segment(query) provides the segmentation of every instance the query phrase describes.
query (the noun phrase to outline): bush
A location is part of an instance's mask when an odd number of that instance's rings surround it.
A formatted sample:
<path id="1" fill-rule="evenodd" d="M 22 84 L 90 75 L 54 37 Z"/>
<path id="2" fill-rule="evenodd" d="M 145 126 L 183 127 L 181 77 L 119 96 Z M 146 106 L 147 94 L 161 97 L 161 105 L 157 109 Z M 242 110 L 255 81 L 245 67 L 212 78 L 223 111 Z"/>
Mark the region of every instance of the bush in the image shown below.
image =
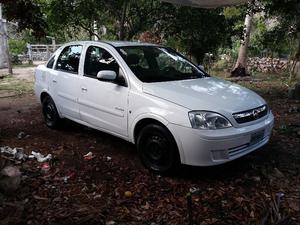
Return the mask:
<path id="1" fill-rule="evenodd" d="M 231 66 L 232 68 L 232 63 L 231 63 L 227 60 L 225 58 L 222 58 L 218 59 L 215 63 L 214 61 L 213 68 L 213 69 L 219 71 L 230 70 Z"/>
<path id="2" fill-rule="evenodd" d="M 14 55 L 22 54 L 26 52 L 26 42 L 22 40 L 12 39 L 10 39 L 9 42 L 9 46 L 10 52 Z"/>
<path id="3" fill-rule="evenodd" d="M 20 60 L 18 55 L 14 54 L 12 54 L 11 59 L 13 65 L 18 65 L 22 64 L 22 61 Z"/>

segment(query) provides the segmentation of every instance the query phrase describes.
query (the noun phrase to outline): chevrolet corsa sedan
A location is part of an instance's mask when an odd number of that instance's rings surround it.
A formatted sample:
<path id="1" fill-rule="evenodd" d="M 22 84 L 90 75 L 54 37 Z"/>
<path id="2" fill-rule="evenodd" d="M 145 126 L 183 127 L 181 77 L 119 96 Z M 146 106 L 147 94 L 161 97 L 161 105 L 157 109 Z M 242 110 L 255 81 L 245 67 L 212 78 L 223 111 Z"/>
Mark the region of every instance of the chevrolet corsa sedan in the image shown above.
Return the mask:
<path id="1" fill-rule="evenodd" d="M 59 126 L 62 118 L 67 118 L 82 124 L 111 134 L 136 144 L 141 161 L 150 170 L 163 173 L 168 172 L 181 163 L 196 166 L 209 166 L 225 163 L 245 155 L 265 145 L 269 140 L 273 126 L 274 118 L 265 100 L 252 91 L 238 85 L 210 76 L 183 56 L 172 49 L 157 45 L 134 42 L 73 42 L 64 45 L 55 52 L 46 65 L 38 66 L 35 73 L 35 94 L 42 104 L 42 110 L 47 126 L 53 128 Z"/>

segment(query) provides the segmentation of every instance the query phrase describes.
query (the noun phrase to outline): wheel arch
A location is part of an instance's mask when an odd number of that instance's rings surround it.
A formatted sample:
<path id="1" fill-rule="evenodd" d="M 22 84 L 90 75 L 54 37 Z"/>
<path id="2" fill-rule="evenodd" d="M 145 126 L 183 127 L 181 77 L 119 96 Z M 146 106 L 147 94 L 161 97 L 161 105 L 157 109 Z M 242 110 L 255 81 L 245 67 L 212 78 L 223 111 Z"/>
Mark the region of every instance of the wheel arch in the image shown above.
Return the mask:
<path id="1" fill-rule="evenodd" d="M 151 118 L 144 118 L 140 120 L 135 124 L 133 132 L 133 137 L 134 143 L 136 143 L 138 136 L 138 135 L 142 129 L 146 126 L 150 124 L 157 124 L 162 126 L 166 128 L 167 129 L 168 129 L 165 125 L 165 124 L 155 119 Z"/>
<path id="2" fill-rule="evenodd" d="M 168 129 L 167 126 L 169 122 L 165 119 L 157 115 L 153 114 L 142 114 L 135 118 L 134 120 L 131 124 L 129 131 L 129 138 L 131 141 L 131 142 L 135 144 L 136 142 L 138 133 L 142 130 L 141 129 L 149 124 L 155 123 L 153 124 L 158 124 L 162 125 Z"/>
<path id="3" fill-rule="evenodd" d="M 50 94 L 48 92 L 44 91 L 40 94 L 40 102 L 42 103 L 45 98 L 45 97 L 50 96 L 52 98 Z"/>
<path id="4" fill-rule="evenodd" d="M 50 93 L 45 90 L 43 90 L 40 95 L 40 102 L 43 103 L 43 101 L 48 95 L 54 102 L 54 100 Z M 63 114 L 62 116 L 59 106 L 60 105 L 58 105 L 55 103 L 56 108 L 61 118 L 63 118 Z"/>
<path id="5" fill-rule="evenodd" d="M 149 118 L 143 118 L 137 121 L 135 124 L 133 131 L 134 143 L 137 144 L 138 140 L 139 133 L 143 130 L 143 128 L 151 124 L 155 124 L 160 126 L 164 128 L 168 132 L 170 136 L 173 140 L 175 142 L 173 142 L 176 148 L 176 156 L 179 163 L 183 163 L 185 158 L 184 153 L 182 150 L 181 143 L 175 131 L 170 129 L 170 126 L 168 126 L 169 122 L 163 120 L 163 121 L 155 119 L 156 118 L 147 117 Z"/>
<path id="6" fill-rule="evenodd" d="M 135 120 L 132 124 L 131 128 L 131 132 L 130 135 L 131 135 L 130 139 L 132 143 L 136 144 L 137 137 L 142 128 L 148 125 L 149 124 L 157 124 L 161 125 L 167 129 L 169 131 L 173 138 L 177 146 L 178 152 L 180 157 L 180 161 L 183 163 L 185 161 L 185 157 L 181 142 L 179 137 L 175 130 L 170 129 L 170 126 L 167 125 L 170 124 L 169 121 L 168 121 L 160 116 L 154 114 L 154 115 L 145 114 L 141 116 L 135 119 Z"/>

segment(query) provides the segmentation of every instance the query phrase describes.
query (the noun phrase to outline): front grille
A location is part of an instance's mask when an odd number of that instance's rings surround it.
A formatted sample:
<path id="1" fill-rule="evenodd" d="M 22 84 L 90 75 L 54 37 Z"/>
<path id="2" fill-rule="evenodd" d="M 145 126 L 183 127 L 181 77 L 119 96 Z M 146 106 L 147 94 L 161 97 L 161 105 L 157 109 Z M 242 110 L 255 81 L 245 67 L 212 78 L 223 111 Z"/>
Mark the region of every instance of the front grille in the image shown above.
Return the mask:
<path id="1" fill-rule="evenodd" d="M 243 154 L 243 153 L 248 151 L 250 147 L 256 146 L 262 143 L 267 140 L 268 137 L 264 137 L 257 142 L 252 142 L 252 143 L 250 142 L 246 144 L 239 146 L 228 149 L 228 153 L 229 159 L 230 159 L 241 154 Z"/>
<path id="2" fill-rule="evenodd" d="M 247 150 L 247 149 L 250 145 L 250 143 L 249 143 L 247 144 L 246 144 L 236 147 L 228 149 L 228 155 L 230 158 L 240 154 Z"/>
<path id="3" fill-rule="evenodd" d="M 263 117 L 267 115 L 268 113 L 268 107 L 267 105 L 263 105 L 263 106 L 245 111 L 240 112 L 232 114 L 237 123 L 240 123 L 238 124 L 254 121 Z"/>

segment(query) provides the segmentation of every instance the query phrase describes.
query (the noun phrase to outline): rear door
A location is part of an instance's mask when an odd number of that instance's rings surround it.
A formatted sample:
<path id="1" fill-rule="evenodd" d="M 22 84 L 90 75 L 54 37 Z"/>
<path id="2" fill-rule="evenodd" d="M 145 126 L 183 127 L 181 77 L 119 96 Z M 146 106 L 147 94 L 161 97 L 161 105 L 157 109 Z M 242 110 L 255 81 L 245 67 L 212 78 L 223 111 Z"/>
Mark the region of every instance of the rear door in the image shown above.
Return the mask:
<path id="1" fill-rule="evenodd" d="M 112 133 L 125 137 L 127 136 L 127 122 L 128 100 L 128 89 L 124 71 L 119 65 L 115 58 L 107 49 L 92 45 L 87 47 L 84 65 L 84 73 L 80 85 L 81 90 L 78 101 L 81 119 L 82 120 L 92 125 Z M 116 72 L 117 76 L 117 80 L 113 82 L 103 81 L 97 79 L 97 73 L 102 70 L 111 70 Z"/>
<path id="2" fill-rule="evenodd" d="M 50 82 L 51 83 L 54 100 L 58 109 L 63 116 L 70 117 L 76 119 L 80 119 L 79 112 L 78 100 L 79 86 L 79 78 L 78 73 L 80 65 L 82 46 L 80 45 L 71 45 L 67 46 L 63 49 L 58 57 L 54 70 L 51 70 L 51 74 L 52 74 Z"/>

